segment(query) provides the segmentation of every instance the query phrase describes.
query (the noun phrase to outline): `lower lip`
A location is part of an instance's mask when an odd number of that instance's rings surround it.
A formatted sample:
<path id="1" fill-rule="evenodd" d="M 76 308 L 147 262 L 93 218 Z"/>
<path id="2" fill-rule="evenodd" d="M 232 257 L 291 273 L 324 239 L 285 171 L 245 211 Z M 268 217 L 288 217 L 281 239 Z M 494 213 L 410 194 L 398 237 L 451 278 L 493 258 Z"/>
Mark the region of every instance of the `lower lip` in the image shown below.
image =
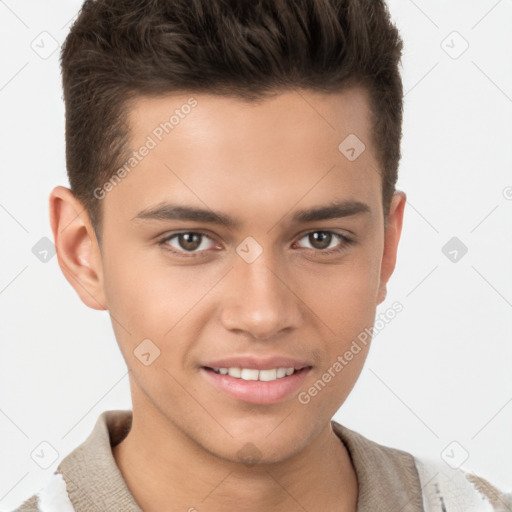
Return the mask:
<path id="1" fill-rule="evenodd" d="M 307 367 L 300 370 L 289 376 L 277 379 L 273 381 L 245 380 L 217 373 L 202 366 L 201 371 L 206 378 L 216 387 L 234 399 L 249 403 L 261 405 L 277 403 L 290 395 L 299 389 L 312 367 Z"/>

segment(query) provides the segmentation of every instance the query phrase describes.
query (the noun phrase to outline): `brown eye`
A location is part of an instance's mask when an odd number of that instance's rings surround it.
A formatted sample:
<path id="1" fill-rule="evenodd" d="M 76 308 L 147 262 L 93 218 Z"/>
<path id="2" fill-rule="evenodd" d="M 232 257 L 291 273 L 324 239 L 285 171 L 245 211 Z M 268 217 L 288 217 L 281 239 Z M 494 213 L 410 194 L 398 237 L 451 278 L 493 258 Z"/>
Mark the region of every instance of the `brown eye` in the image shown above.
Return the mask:
<path id="1" fill-rule="evenodd" d="M 308 240 L 314 248 L 321 250 L 328 248 L 331 242 L 332 238 L 332 233 L 327 232 L 323 231 L 316 231 L 318 232 L 313 232 L 308 235 Z"/>
<path id="2" fill-rule="evenodd" d="M 182 233 L 178 235 L 177 234 L 178 242 L 181 248 L 188 251 L 192 251 L 198 248 L 200 245 L 202 235 L 195 233 Z"/>
<path id="3" fill-rule="evenodd" d="M 183 232 L 179 233 L 176 233 L 159 242 L 168 249 L 177 254 L 181 253 L 184 254 L 189 253 L 189 255 L 197 255 L 214 246 L 213 240 L 205 234 L 200 232 Z"/>
<path id="4" fill-rule="evenodd" d="M 316 253 L 324 255 L 333 255 L 336 253 L 340 253 L 345 250 L 351 245 L 355 243 L 353 239 L 339 233 L 327 230 L 326 231 L 319 230 L 315 231 L 312 231 L 304 235 L 300 240 L 304 240 L 310 245 L 305 247 L 316 251 Z"/>

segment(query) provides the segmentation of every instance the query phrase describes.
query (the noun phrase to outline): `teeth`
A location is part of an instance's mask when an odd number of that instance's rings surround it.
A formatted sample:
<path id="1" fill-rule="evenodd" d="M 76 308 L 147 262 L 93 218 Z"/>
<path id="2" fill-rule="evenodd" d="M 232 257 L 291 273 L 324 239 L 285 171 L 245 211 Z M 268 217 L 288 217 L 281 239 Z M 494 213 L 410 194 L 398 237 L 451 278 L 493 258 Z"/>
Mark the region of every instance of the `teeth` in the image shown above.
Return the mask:
<path id="1" fill-rule="evenodd" d="M 259 376 L 259 371 L 256 369 L 242 369 L 241 372 L 241 378 L 244 380 L 258 380 Z"/>
<path id="2" fill-rule="evenodd" d="M 260 370 L 259 373 L 259 380 L 262 381 L 272 381 L 277 379 L 277 369 L 270 369 L 266 370 Z"/>
<path id="3" fill-rule="evenodd" d="M 233 377 L 240 378 L 241 378 L 241 369 L 239 368 L 229 368 L 228 370 L 228 374 Z"/>
<path id="4" fill-rule="evenodd" d="M 215 372 L 223 375 L 227 375 L 245 380 L 273 381 L 277 379 L 292 375 L 295 371 L 294 367 L 288 368 L 283 367 L 272 369 L 263 370 L 240 368 L 232 367 L 234 368 L 212 368 Z"/>

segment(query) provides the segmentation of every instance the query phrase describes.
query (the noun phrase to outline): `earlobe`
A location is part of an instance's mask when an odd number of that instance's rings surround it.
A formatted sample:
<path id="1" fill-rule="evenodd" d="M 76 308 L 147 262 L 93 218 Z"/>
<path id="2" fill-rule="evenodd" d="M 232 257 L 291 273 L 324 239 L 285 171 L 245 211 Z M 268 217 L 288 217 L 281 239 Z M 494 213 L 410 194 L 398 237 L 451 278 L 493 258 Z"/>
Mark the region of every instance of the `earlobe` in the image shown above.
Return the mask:
<path id="1" fill-rule="evenodd" d="M 396 191 L 392 199 L 387 219 L 384 236 L 384 247 L 381 265 L 380 281 L 378 293 L 377 304 L 381 304 L 385 300 L 387 292 L 387 283 L 393 272 L 396 264 L 397 252 L 402 229 L 404 210 L 406 202 L 406 194 L 401 191 Z"/>
<path id="2" fill-rule="evenodd" d="M 70 189 L 58 185 L 52 191 L 49 198 L 49 207 L 50 219 L 59 265 L 64 275 L 84 303 L 92 309 L 103 310 L 107 309 L 104 291 L 101 254 L 97 239 L 88 214 L 82 204 L 72 193 Z"/>

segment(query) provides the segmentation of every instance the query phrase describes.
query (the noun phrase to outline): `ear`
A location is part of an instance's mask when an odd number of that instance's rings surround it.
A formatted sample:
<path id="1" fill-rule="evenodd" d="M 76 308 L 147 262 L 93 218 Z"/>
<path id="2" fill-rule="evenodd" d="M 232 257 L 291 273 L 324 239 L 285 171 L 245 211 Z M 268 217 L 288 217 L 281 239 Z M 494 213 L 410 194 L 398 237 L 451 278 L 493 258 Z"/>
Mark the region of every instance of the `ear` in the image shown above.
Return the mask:
<path id="1" fill-rule="evenodd" d="M 88 214 L 83 205 L 72 193 L 70 189 L 58 185 L 52 191 L 49 198 L 49 205 L 50 221 L 59 265 L 64 275 L 84 303 L 92 309 L 101 310 L 107 309 L 104 291 L 101 254 L 98 242 Z"/>
<path id="2" fill-rule="evenodd" d="M 383 255 L 381 264 L 380 279 L 378 294 L 377 304 L 381 303 L 385 300 L 387 292 L 387 283 L 393 272 L 395 267 L 398 247 L 402 228 L 403 218 L 406 201 L 406 194 L 401 191 L 396 191 L 392 198 L 388 215 L 386 220 L 384 238 L 384 244 Z"/>

